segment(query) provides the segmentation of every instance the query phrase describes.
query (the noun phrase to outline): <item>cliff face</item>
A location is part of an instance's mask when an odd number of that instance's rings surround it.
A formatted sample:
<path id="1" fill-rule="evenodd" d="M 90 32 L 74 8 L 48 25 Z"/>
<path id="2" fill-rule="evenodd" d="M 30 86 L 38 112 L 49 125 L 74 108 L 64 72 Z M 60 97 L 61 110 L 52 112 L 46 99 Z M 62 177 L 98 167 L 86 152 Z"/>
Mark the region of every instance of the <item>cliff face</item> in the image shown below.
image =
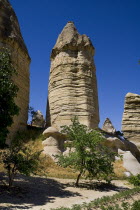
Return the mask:
<path id="1" fill-rule="evenodd" d="M 0 0 L 0 48 L 5 47 L 9 49 L 12 55 L 12 62 L 18 73 L 18 74 L 19 75 L 14 78 L 15 83 L 18 85 L 19 89 L 17 97 L 15 100 L 16 104 L 20 107 L 20 111 L 19 116 L 14 117 L 14 123 L 11 128 L 9 128 L 10 132 L 10 136 L 14 136 L 13 135 L 17 130 L 21 129 L 25 129 L 28 117 L 29 92 L 29 70 L 30 58 L 25 44 L 21 34 L 19 24 L 15 13 L 13 9 L 8 0 Z"/>
<path id="2" fill-rule="evenodd" d="M 49 86 L 49 91 L 48 95 L 49 103 L 48 101 L 49 112 L 46 114 L 51 117 L 49 117 L 51 126 L 58 128 L 63 125 L 67 125 L 71 123 L 71 117 L 78 116 L 80 122 L 86 125 L 90 128 L 94 128 L 98 126 L 99 121 L 98 98 L 97 89 L 96 74 L 95 67 L 93 59 L 94 52 L 94 48 L 89 38 L 85 35 L 80 35 L 75 27 L 73 22 L 68 22 L 59 36 L 57 40 L 56 44 L 52 50 L 51 57 L 51 64 Z"/>
<path id="3" fill-rule="evenodd" d="M 140 146 L 140 95 L 132 93 L 128 93 L 125 98 L 124 113 L 123 112 L 122 126 L 122 130 L 124 134 L 124 136 L 135 143 L 135 144 Z"/>

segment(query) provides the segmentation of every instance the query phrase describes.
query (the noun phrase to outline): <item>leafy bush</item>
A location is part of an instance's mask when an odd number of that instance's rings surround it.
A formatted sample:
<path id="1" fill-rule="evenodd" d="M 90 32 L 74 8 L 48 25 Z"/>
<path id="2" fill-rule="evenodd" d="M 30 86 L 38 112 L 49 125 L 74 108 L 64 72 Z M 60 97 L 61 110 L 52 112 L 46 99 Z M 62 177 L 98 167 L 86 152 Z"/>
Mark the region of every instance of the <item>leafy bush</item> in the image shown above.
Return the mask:
<path id="1" fill-rule="evenodd" d="M 104 140 L 103 136 L 98 131 L 94 130 L 90 130 L 84 125 L 80 124 L 77 118 L 75 117 L 76 118 L 72 119 L 72 124 L 69 126 L 63 126 L 62 133 L 66 134 L 69 141 L 67 145 L 70 149 L 69 155 L 61 155 L 60 154 L 58 163 L 64 167 L 70 166 L 71 167 L 78 171 L 79 173 L 77 177 L 76 186 L 78 186 L 79 180 L 82 175 L 85 175 L 85 177 L 91 179 L 96 178 L 99 180 L 105 180 L 110 183 L 113 173 L 113 169 L 114 153 L 113 153 L 106 147 L 101 144 Z"/>
<path id="2" fill-rule="evenodd" d="M 140 209 L 140 200 L 136 201 L 132 204 L 132 206 L 131 210 L 136 210 Z"/>
<path id="3" fill-rule="evenodd" d="M 18 136 L 14 139 L 12 141 L 9 147 L 1 151 L 1 160 L 3 163 L 5 169 L 8 176 L 9 187 L 12 187 L 16 174 L 19 173 L 29 176 L 32 173 L 34 173 L 38 170 L 40 161 L 41 150 L 34 151 L 32 148 L 32 146 L 33 142 L 31 140 L 30 143 L 26 143 L 19 138 L 19 135 L 16 135 Z M 20 135 L 21 137 L 21 134 Z"/>
<path id="4" fill-rule="evenodd" d="M 129 179 L 129 182 L 135 186 L 140 186 L 140 174 L 139 174 L 135 176 L 131 176 Z"/>
<path id="5" fill-rule="evenodd" d="M 8 132 L 8 127 L 12 125 L 13 121 L 13 117 L 14 115 L 18 115 L 19 111 L 19 109 L 17 105 L 15 104 L 14 99 L 17 96 L 18 88 L 14 83 L 12 79 L 14 75 L 18 74 L 12 64 L 10 52 L 6 49 L 5 48 L 1 48 L 0 51 L 0 148 L 4 148 L 5 146 L 6 139 Z"/>

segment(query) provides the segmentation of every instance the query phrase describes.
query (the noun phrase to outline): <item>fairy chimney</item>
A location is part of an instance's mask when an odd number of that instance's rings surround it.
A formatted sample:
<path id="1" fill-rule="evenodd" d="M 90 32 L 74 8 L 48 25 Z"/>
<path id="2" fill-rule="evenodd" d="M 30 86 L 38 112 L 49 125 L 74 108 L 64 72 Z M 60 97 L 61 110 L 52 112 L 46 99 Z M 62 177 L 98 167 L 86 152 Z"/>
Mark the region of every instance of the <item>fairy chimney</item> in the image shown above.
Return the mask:
<path id="1" fill-rule="evenodd" d="M 93 58 L 94 52 L 94 48 L 89 38 L 85 35 L 80 35 L 77 30 L 73 22 L 68 22 L 60 34 L 54 47 L 51 54 L 51 63 L 49 84 L 48 93 L 48 100 L 47 123 L 49 122 L 50 125 L 59 129 L 60 126 L 67 125 L 71 124 L 71 118 L 76 115 L 81 123 L 86 125 L 90 128 L 98 127 L 99 119 L 98 96 L 97 90 L 96 71 Z"/>
<path id="2" fill-rule="evenodd" d="M 122 130 L 124 134 L 125 137 L 129 140 L 135 143 L 140 149 L 140 95 L 132 93 L 127 93 L 125 97 L 124 111 L 123 115 L 122 124 Z"/>
<path id="3" fill-rule="evenodd" d="M 30 58 L 25 44 L 21 34 L 19 24 L 15 13 L 13 9 L 8 0 L 0 0 L 0 48 L 4 47 L 9 49 L 12 55 L 12 61 L 15 68 L 17 70 L 18 76 L 14 77 L 15 84 L 19 87 L 18 95 L 15 99 L 16 104 L 20 107 L 20 112 L 18 116 L 14 117 L 14 121 L 13 125 L 9 128 L 11 137 L 14 135 L 17 130 L 22 130 L 26 128 L 26 125 L 28 117 L 29 92 L 29 70 Z"/>

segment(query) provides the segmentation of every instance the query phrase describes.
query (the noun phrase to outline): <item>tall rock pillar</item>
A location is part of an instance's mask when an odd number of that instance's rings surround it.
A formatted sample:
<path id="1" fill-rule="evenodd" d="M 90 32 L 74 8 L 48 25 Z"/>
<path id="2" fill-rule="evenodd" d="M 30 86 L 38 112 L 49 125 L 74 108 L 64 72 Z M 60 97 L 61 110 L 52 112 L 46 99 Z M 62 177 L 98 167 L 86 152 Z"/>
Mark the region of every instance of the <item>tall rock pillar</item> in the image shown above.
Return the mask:
<path id="1" fill-rule="evenodd" d="M 86 125 L 90 128 L 98 127 L 99 119 L 98 100 L 97 87 L 96 76 L 96 72 L 93 58 L 94 52 L 94 48 L 89 38 L 85 35 L 80 35 L 75 27 L 73 22 L 68 22 L 60 34 L 54 47 L 51 54 L 51 63 L 49 84 L 48 99 L 48 106 L 49 110 L 47 114 L 49 117 L 50 125 L 55 127 L 59 129 L 63 125 L 67 125 L 71 124 L 71 118 L 74 116 L 78 116 L 79 122 Z"/>
<path id="2" fill-rule="evenodd" d="M 135 143 L 140 149 L 140 95 L 132 93 L 127 93 L 125 97 L 125 101 L 123 117 L 122 122 L 122 130 L 124 134 L 125 137 L 129 140 Z"/>
<path id="3" fill-rule="evenodd" d="M 14 79 L 15 83 L 19 88 L 18 94 L 16 99 L 15 97 L 15 101 L 16 103 L 20 108 L 20 112 L 18 116 L 14 117 L 14 121 L 13 125 L 9 128 L 10 132 L 10 136 L 14 136 L 13 135 L 16 131 L 21 129 L 22 130 L 26 128 L 27 121 L 28 117 L 29 94 L 29 70 L 30 58 L 28 52 L 21 34 L 19 24 L 15 13 L 13 9 L 8 0 L 0 0 L 0 48 L 4 47 L 9 49 L 12 55 L 12 60 L 13 64 L 17 71 L 18 75 Z"/>

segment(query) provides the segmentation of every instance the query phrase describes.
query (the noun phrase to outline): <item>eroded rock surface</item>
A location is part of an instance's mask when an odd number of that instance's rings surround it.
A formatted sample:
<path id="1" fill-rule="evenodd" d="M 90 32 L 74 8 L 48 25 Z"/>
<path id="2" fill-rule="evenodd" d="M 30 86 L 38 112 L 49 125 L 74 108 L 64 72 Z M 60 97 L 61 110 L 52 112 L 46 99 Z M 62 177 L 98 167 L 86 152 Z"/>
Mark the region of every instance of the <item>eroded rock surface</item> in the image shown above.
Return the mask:
<path id="1" fill-rule="evenodd" d="M 54 156 L 61 154 L 64 150 L 64 142 L 65 138 L 57 129 L 53 127 L 50 127 L 46 129 L 43 133 L 43 134 L 46 138 L 42 143 L 44 147 L 44 152 L 45 154 L 51 156 L 55 161 L 56 159 L 56 157 Z"/>
<path id="2" fill-rule="evenodd" d="M 85 35 L 80 35 L 75 27 L 73 22 L 68 22 L 59 36 L 51 54 L 51 66 L 50 73 L 49 88 L 48 99 L 49 99 L 47 115 L 47 123 L 50 119 L 50 125 L 55 127 L 59 129 L 63 125 L 67 125 L 71 124 L 71 117 L 78 116 L 79 122 L 86 125 L 90 128 L 94 128 L 97 127 L 99 122 L 98 99 L 97 89 L 96 74 L 95 67 L 93 59 L 94 52 L 94 48 L 89 38 Z"/>
<path id="3" fill-rule="evenodd" d="M 42 127 L 42 129 L 45 125 L 45 120 L 43 116 L 43 115 L 40 110 L 39 110 L 35 112 L 33 116 L 32 123 L 32 125 L 38 127 Z"/>
<path id="4" fill-rule="evenodd" d="M 25 44 L 21 34 L 19 24 L 15 13 L 13 9 L 8 0 L 0 0 L 0 48 L 5 47 L 9 49 L 11 51 L 13 64 L 16 69 L 18 73 L 18 76 L 14 77 L 14 82 L 18 85 L 19 89 L 17 97 L 15 100 L 16 104 L 20 107 L 20 112 L 18 116 L 14 117 L 14 122 L 11 128 L 10 129 L 10 136 L 14 136 L 13 135 L 16 131 L 20 129 L 22 130 L 26 128 L 26 127 L 28 116 L 29 93 L 29 70 L 30 58 Z"/>
<path id="5" fill-rule="evenodd" d="M 129 140 L 135 143 L 140 149 L 140 95 L 132 93 L 128 93 L 125 98 L 125 101 L 124 110 L 122 122 L 122 130 L 124 134 L 125 137 Z"/>
<path id="6" fill-rule="evenodd" d="M 117 131 L 115 134 L 107 133 L 107 132 L 103 134 L 105 138 L 105 141 L 102 143 L 109 148 L 114 152 L 122 155 L 123 164 L 126 169 L 131 173 L 134 175 L 140 173 L 140 152 L 138 148 L 133 142 L 129 141 L 124 137 L 120 135 L 116 134 L 118 133 Z M 128 156 L 128 160 L 127 158 Z"/>

